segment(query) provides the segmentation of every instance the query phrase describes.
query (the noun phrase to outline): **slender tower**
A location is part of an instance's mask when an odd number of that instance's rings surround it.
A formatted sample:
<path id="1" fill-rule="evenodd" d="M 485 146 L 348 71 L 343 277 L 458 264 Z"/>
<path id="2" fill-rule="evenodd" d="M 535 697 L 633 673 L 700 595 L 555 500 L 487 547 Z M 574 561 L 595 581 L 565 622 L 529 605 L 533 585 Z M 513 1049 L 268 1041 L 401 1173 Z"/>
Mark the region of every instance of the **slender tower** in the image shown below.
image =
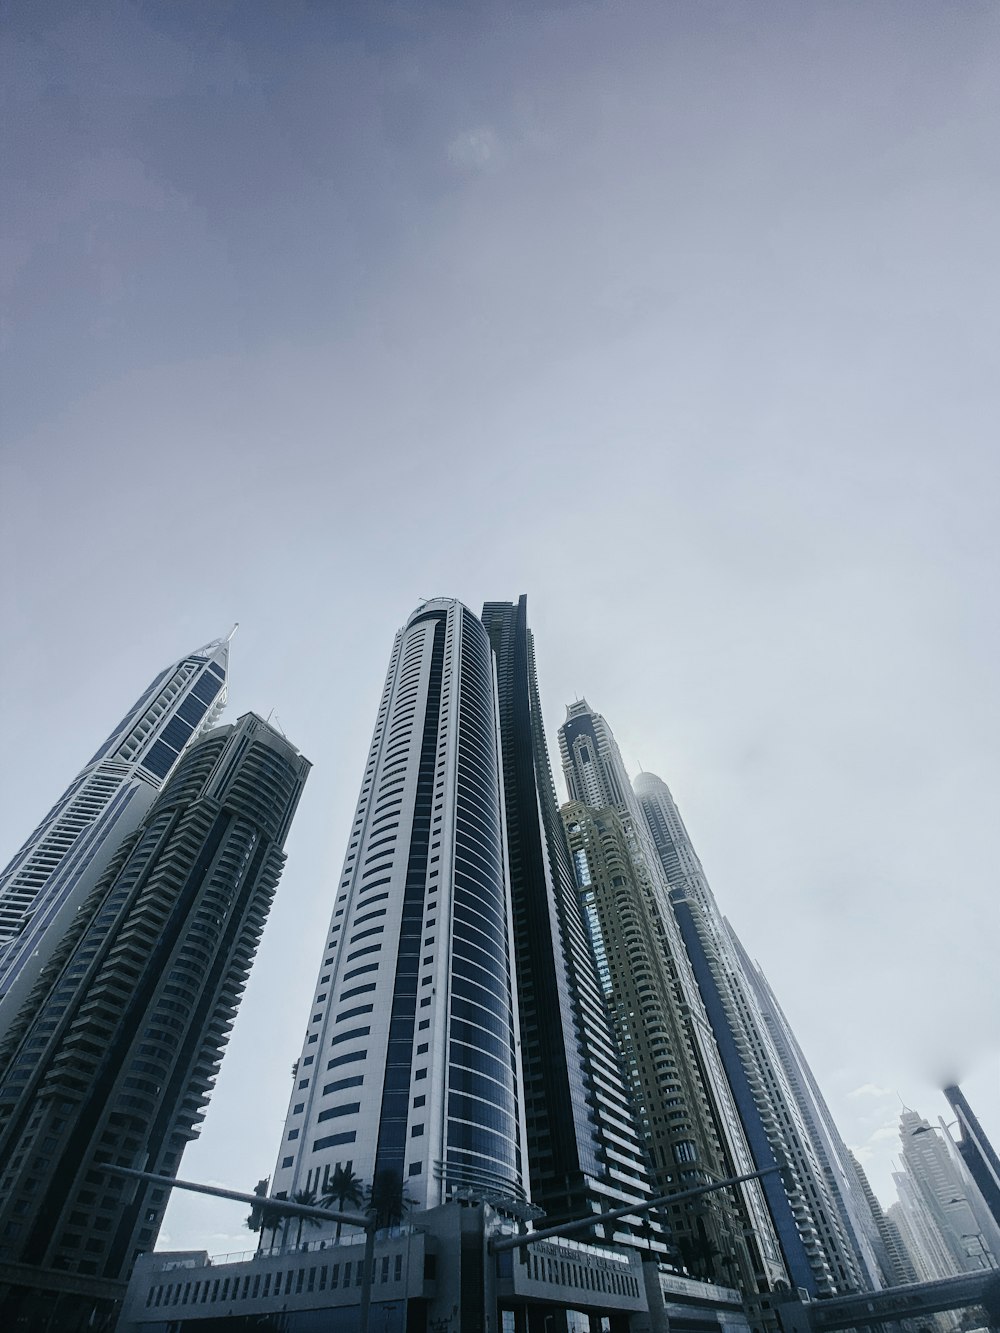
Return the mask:
<path id="1" fill-rule="evenodd" d="M 489 640 L 480 620 L 456 600 L 434 599 L 417 608 L 395 640 L 341 878 L 334 890 L 332 918 L 272 1185 L 276 1196 L 323 1191 L 337 1166 L 384 1190 L 405 1188 L 416 1207 L 432 1207 L 460 1193 L 523 1202 L 526 1182 L 516 999 L 513 986 L 510 896 L 506 865 L 494 674 Z"/>
<path id="2" fill-rule="evenodd" d="M 990 1141 L 958 1085 L 948 1085 L 943 1090 L 958 1121 L 960 1135 L 956 1150 L 974 1181 L 992 1221 L 994 1233 L 1000 1226 L 1000 1158 Z"/>
<path id="3" fill-rule="evenodd" d="M 653 1197 L 647 1155 L 607 1012 L 601 980 L 583 916 L 557 805 L 540 709 L 533 638 L 527 624 L 526 596 L 517 602 L 486 603 L 482 615 L 496 655 L 517 982 L 522 1040 L 528 1155 L 533 1203 L 545 1210 L 548 1225 Z M 662 1250 L 663 1242 L 642 1216 L 636 1215 L 610 1226 L 604 1238 Z"/>
<path id="4" fill-rule="evenodd" d="M 672 911 L 679 925 L 756 1164 L 763 1168 L 782 1158 L 794 1183 L 788 1189 L 773 1175 L 761 1183 L 793 1284 L 816 1294 L 827 1295 L 882 1285 L 876 1255 L 877 1231 L 833 1120 L 772 993 L 721 913 L 673 797 L 663 780 L 645 771 L 635 779 L 634 790 L 667 884 Z"/>
<path id="5" fill-rule="evenodd" d="M 47 1328 L 55 1292 L 60 1292 L 57 1328 L 105 1326 L 138 1254 L 154 1246 L 168 1191 L 106 1173 L 105 1162 L 175 1176 L 184 1145 L 196 1136 L 284 861 L 283 845 L 309 766 L 288 741 L 250 713 L 233 726 L 216 728 L 190 746 L 137 830 L 124 841 L 56 947 L 0 1047 L 0 1307 L 2 1327 Z"/>
<path id="6" fill-rule="evenodd" d="M 569 707 L 559 740 L 570 801 L 563 811 L 579 887 L 610 984 L 609 998 L 620 1042 L 627 1059 L 659 1188 L 669 1193 L 702 1181 L 750 1173 L 755 1167 L 709 1020 L 669 901 L 668 887 L 654 844 L 613 735 L 604 718 L 581 699 Z M 757 1181 L 707 1196 L 671 1219 L 685 1265 L 698 1276 L 737 1284 L 755 1307 L 755 1317 L 770 1318 L 760 1297 L 787 1279 L 770 1218 Z"/>
<path id="7" fill-rule="evenodd" d="M 159 673 L 0 874 L 0 1037 L 74 915 L 77 907 L 100 876 L 123 839 L 136 828 L 191 739 L 215 723 L 226 701 L 229 646 L 232 633 L 195 650 Z"/>

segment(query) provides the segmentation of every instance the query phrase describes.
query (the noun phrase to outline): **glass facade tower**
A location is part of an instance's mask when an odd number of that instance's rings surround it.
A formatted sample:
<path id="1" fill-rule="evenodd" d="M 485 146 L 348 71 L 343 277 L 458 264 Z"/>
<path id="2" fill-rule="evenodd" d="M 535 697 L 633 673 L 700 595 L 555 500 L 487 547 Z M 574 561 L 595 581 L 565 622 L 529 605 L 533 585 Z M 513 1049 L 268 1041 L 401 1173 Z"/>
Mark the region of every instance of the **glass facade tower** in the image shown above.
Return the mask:
<path id="1" fill-rule="evenodd" d="M 494 602 L 485 604 L 482 616 L 496 655 L 517 982 L 521 1026 L 528 1155 L 533 1203 L 544 1209 L 548 1225 L 653 1197 L 647 1156 L 606 1006 L 603 988 L 581 906 L 556 801 L 540 709 L 533 637 L 527 624 L 526 597 L 516 603 Z M 604 1238 L 662 1249 L 661 1227 L 637 1215 L 610 1226 Z"/>
<path id="2" fill-rule="evenodd" d="M 645 771 L 635 778 L 634 791 L 669 889 L 670 902 L 690 958 L 756 1164 L 762 1169 L 783 1158 L 795 1183 L 790 1190 L 772 1175 L 761 1182 L 792 1282 L 818 1296 L 880 1286 L 882 1274 L 877 1261 L 878 1232 L 826 1104 L 769 989 L 721 913 L 673 797 L 663 780 Z"/>
<path id="3" fill-rule="evenodd" d="M 190 740 L 215 723 L 226 701 L 230 635 L 194 651 L 160 672 L 134 704 L 0 874 L 0 1036 L 4 1031 L 86 894 L 103 872 L 121 841 L 137 827 Z"/>
<path id="4" fill-rule="evenodd" d="M 457 601 L 436 598 L 417 608 L 395 640 L 341 877 L 334 889 L 332 918 L 271 1190 L 284 1198 L 302 1191 L 322 1192 L 335 1167 L 349 1168 L 367 1184 L 388 1178 L 402 1184 L 416 1207 L 431 1207 L 463 1192 L 515 1201 L 525 1199 L 524 1131 L 520 1094 L 520 1071 L 494 673 L 489 639 L 480 620 Z"/>

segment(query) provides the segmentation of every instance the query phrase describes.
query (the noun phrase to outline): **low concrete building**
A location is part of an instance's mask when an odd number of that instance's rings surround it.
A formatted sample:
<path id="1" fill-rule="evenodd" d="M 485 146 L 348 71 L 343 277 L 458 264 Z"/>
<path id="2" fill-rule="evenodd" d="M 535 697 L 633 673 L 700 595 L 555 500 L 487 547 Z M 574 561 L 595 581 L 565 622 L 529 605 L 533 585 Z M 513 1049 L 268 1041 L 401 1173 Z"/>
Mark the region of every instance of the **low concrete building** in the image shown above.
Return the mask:
<path id="1" fill-rule="evenodd" d="M 637 1250 L 554 1238 L 495 1254 L 490 1242 L 513 1233 L 513 1225 L 486 1205 L 451 1204 L 414 1214 L 410 1224 L 380 1233 L 376 1239 L 371 1291 L 370 1333 L 591 1333 L 664 1333 L 671 1327 L 706 1333 L 750 1333 L 738 1291 L 691 1280 L 663 1271 L 654 1258 L 644 1264 Z M 119 1333 L 224 1333 L 253 1329 L 265 1333 L 358 1333 L 364 1269 L 364 1238 L 355 1236 L 262 1254 L 211 1259 L 205 1252 L 151 1253 L 137 1262 L 119 1326 Z"/>

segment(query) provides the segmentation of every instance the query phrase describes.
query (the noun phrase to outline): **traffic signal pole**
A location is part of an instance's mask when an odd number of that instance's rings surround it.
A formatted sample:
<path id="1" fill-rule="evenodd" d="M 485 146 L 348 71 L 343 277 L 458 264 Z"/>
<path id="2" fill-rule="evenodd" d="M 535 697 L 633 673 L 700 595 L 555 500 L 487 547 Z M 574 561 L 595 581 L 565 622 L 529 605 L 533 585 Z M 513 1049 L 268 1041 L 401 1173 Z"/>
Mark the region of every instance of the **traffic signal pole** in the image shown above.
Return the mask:
<path id="1" fill-rule="evenodd" d="M 548 1228 L 490 1240 L 491 1253 L 499 1253 L 526 1247 L 534 1242 L 587 1230 L 600 1223 L 615 1220 L 624 1216 L 648 1212 L 653 1209 L 691 1199 L 745 1182 L 783 1171 L 785 1167 L 776 1165 L 759 1171 L 729 1178 L 710 1184 L 679 1192 L 659 1196 L 648 1201 L 621 1207 L 616 1209 Z"/>

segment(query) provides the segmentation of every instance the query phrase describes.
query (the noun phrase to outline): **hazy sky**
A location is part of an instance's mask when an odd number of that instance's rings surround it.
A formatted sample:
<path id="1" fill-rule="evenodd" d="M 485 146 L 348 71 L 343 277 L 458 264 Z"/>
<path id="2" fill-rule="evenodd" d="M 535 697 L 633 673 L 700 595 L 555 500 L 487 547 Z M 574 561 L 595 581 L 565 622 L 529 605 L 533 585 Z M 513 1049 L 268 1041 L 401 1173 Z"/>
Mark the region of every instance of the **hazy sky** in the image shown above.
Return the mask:
<path id="1" fill-rule="evenodd" d="M 995 1140 L 1000 1140 L 996 840 L 1000 788 L 996 605 L 1000 295 L 1000 9 L 992 2 L 712 0 L 552 3 L 26 3 L 6 6 L 3 461 L 2 864 L 156 671 L 237 620 L 229 713 L 270 710 L 315 766 L 289 844 L 289 861 L 201 1139 L 184 1157 L 183 1174 L 249 1188 L 273 1167 L 333 892 L 394 632 L 422 596 L 457 595 L 471 606 L 528 592 L 550 735 L 578 692 L 609 719 L 633 773 L 640 762 L 672 786 L 721 905 L 771 979 L 843 1129 L 887 1202 L 900 1096 L 930 1117 L 946 1109 L 934 1086 L 957 1074 Z M 172 1205 L 160 1243 L 222 1251 L 253 1247 L 239 1207 L 186 1198 Z"/>

